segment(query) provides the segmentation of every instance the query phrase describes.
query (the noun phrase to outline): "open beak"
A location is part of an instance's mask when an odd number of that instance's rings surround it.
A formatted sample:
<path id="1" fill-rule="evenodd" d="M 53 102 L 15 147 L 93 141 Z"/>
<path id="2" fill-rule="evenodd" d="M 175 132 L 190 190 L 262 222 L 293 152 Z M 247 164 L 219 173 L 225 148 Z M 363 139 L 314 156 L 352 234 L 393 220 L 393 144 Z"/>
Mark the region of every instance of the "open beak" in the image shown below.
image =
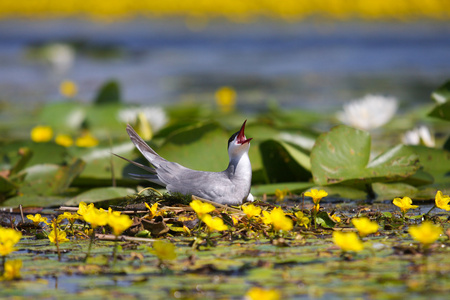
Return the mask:
<path id="1" fill-rule="evenodd" d="M 245 120 L 238 134 L 237 139 L 237 143 L 241 144 L 242 145 L 246 143 L 249 143 L 252 139 L 253 138 L 246 139 L 244 131 L 245 129 L 246 121 L 248 120 Z"/>

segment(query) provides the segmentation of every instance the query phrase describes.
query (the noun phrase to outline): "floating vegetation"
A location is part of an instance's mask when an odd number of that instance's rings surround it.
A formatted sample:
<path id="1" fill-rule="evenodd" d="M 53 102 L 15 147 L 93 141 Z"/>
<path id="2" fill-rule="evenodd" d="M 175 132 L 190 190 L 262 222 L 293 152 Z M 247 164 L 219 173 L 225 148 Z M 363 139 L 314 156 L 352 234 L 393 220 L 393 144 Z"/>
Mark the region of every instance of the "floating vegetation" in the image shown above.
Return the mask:
<path id="1" fill-rule="evenodd" d="M 136 187 L 140 183 L 129 179 L 127 174 L 143 172 L 129 163 L 113 157 L 111 152 L 145 163 L 126 136 L 124 119 L 116 117 L 129 108 L 141 130 L 149 132 L 148 141 L 163 157 L 195 169 L 221 172 L 228 163 L 225 150 L 228 137 L 242 122 L 238 99 L 224 101 L 226 110 L 220 104 L 167 106 L 152 110 L 165 116 L 151 123 L 151 114 L 140 114 L 135 108 L 123 103 L 118 82 L 110 81 L 102 87 L 92 103 L 70 100 L 45 104 L 33 121 L 26 138 L 3 141 L 1 149 L 0 204 L 5 210 L 0 212 L 0 297 L 109 297 L 120 295 L 131 297 L 224 298 L 255 298 L 262 294 L 275 299 L 282 297 L 340 298 L 359 297 L 444 297 L 450 290 L 449 248 L 450 159 L 448 130 L 450 85 L 446 83 L 435 91 L 432 97 L 439 100 L 429 114 L 435 135 L 434 146 L 399 144 L 405 127 L 396 122 L 396 116 L 372 133 L 341 124 L 331 116 L 303 117 L 309 113 L 295 110 L 283 111 L 275 107 L 248 116 L 248 136 L 254 138 L 249 152 L 253 173 L 252 192 L 257 201 L 238 207 L 228 207 L 189 195 L 167 195 L 156 186 Z M 56 140 L 59 135 L 67 135 L 76 142 L 65 144 Z M 317 122 L 331 124 L 328 129 L 317 130 Z"/>

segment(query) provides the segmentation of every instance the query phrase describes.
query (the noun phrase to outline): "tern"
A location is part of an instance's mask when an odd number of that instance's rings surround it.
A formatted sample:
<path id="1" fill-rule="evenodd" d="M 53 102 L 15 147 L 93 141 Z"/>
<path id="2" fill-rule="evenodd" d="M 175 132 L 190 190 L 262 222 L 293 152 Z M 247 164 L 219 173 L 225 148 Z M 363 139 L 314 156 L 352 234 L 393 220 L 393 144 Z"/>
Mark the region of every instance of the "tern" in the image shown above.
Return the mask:
<path id="1" fill-rule="evenodd" d="M 130 125 L 127 125 L 127 132 L 131 140 L 144 157 L 148 160 L 151 166 L 146 166 L 118 155 L 117 156 L 149 172 L 151 174 L 129 174 L 132 178 L 140 180 L 147 180 L 151 182 L 165 187 L 169 193 L 179 193 L 189 195 L 193 195 L 226 205 L 240 205 L 245 201 L 253 201 L 254 199 L 250 192 L 252 175 L 251 163 L 248 154 L 251 138 L 247 139 L 244 133 L 246 122 L 245 120 L 240 130 L 231 136 L 228 141 L 228 147 L 229 163 L 227 168 L 221 172 L 210 172 L 193 170 L 183 166 L 175 162 L 168 161 L 159 155 L 149 146 L 145 142 L 135 131 Z"/>

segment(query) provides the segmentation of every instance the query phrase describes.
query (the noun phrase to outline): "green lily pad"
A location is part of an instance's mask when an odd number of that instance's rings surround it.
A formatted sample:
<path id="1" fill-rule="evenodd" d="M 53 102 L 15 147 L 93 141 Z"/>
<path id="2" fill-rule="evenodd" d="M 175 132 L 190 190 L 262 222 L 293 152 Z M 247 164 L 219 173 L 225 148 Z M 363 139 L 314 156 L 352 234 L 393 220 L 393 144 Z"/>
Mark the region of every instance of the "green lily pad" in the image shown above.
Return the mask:
<path id="1" fill-rule="evenodd" d="M 418 155 L 420 163 L 423 167 L 423 171 L 431 174 L 434 178 L 434 183 L 438 184 L 449 185 L 450 183 L 450 151 L 442 149 L 429 148 L 425 146 L 408 146 L 414 153 Z"/>
<path id="2" fill-rule="evenodd" d="M 446 103 L 436 105 L 433 109 L 428 115 L 428 116 L 438 118 L 446 121 L 450 121 L 450 102 L 444 102 Z"/>
<path id="3" fill-rule="evenodd" d="M 327 212 L 323 211 L 321 211 L 316 215 L 315 220 L 317 224 L 325 228 L 333 228 L 336 224 L 336 222 L 332 219 L 331 218 Z"/>
<path id="4" fill-rule="evenodd" d="M 2 207 L 18 207 L 20 204 L 24 207 L 56 207 L 64 204 L 68 199 L 67 197 L 55 196 L 42 196 L 38 195 L 26 194 L 27 195 L 16 196 L 9 199 L 2 203 L 1 204 Z"/>
<path id="5" fill-rule="evenodd" d="M 117 179 L 122 179 L 127 177 L 124 168 L 129 165 L 129 163 L 112 155 L 114 153 L 130 159 L 137 156 L 134 145 L 130 142 L 119 144 L 109 147 L 78 148 L 76 147 L 69 149 L 71 155 L 75 157 L 79 157 L 86 162 L 86 166 L 78 179 L 75 181 L 80 185 L 80 181 L 85 184 L 99 184 L 98 180 L 106 182 L 110 184 L 113 177 Z"/>
<path id="6" fill-rule="evenodd" d="M 63 133 L 74 134 L 78 132 L 81 128 L 86 116 L 86 108 L 84 104 L 72 101 L 66 101 L 62 102 L 53 102 L 45 104 L 39 116 L 40 123 L 51 126 L 56 133 Z"/>
<path id="7" fill-rule="evenodd" d="M 269 195 L 273 195 L 277 189 L 284 190 L 286 189 L 293 193 L 300 193 L 304 191 L 313 186 L 313 183 L 307 182 L 282 182 L 284 183 L 268 184 L 252 186 L 251 191 L 252 195 L 261 195 L 265 194 Z"/>
<path id="8" fill-rule="evenodd" d="M 20 186 L 9 179 L 2 176 L 0 176 L 0 193 L 4 194 L 5 195 L 9 194 L 15 190 Z"/>
<path id="9" fill-rule="evenodd" d="M 94 101 L 95 104 L 105 104 L 120 103 L 121 101 L 121 94 L 120 87 L 119 83 L 115 80 L 110 80 L 103 84 L 100 88 L 96 97 Z"/>
<path id="10" fill-rule="evenodd" d="M 260 151 L 266 176 L 270 183 L 301 181 L 308 181 L 311 177 L 310 171 L 311 167 L 309 157 L 308 155 L 301 151 L 296 147 L 287 143 L 277 140 L 268 140 L 260 144 Z"/>
<path id="11" fill-rule="evenodd" d="M 28 167 L 35 165 L 42 164 L 61 164 L 65 162 L 68 157 L 68 153 L 66 148 L 57 144 L 53 142 L 41 143 L 37 143 L 30 141 L 25 141 L 21 142 L 16 142 L 1 146 L 0 155 L 5 157 L 14 157 L 19 158 L 17 154 L 18 149 L 27 148 L 32 154 L 27 154 L 27 162 L 19 167 L 22 168 L 26 165 Z M 32 156 L 28 158 L 28 155 Z"/>
<path id="12" fill-rule="evenodd" d="M 418 191 L 418 188 L 404 183 L 383 183 L 379 182 L 372 185 L 373 191 L 375 192 L 377 201 L 392 200 L 398 197 L 403 198 L 401 197 L 407 196 L 413 198 Z"/>
<path id="13" fill-rule="evenodd" d="M 225 170 L 228 166 L 229 160 L 227 152 L 227 142 L 230 136 L 225 130 L 215 123 L 206 123 L 180 129 L 169 136 L 163 144 L 157 151 L 161 156 L 170 161 L 174 161 L 188 168 L 205 171 L 214 171 L 216 172 Z"/>
<path id="14" fill-rule="evenodd" d="M 22 194 L 37 195 L 50 195 L 63 193 L 67 190 L 74 179 L 76 177 L 81 173 L 85 165 L 85 162 L 77 158 L 71 165 L 62 166 L 51 164 L 43 164 L 30 167 L 21 172 L 26 175 L 24 181 L 20 187 L 20 191 Z"/>
<path id="15" fill-rule="evenodd" d="M 399 145 L 389 150 L 370 161 L 370 155 L 371 139 L 369 133 L 346 126 L 341 125 L 334 128 L 330 131 L 319 136 L 311 153 L 311 165 L 314 181 L 318 184 L 323 185 L 339 183 L 345 182 L 350 183 L 364 183 L 398 181 L 404 179 L 414 174 L 420 166 L 418 158 L 411 149 L 403 145 Z"/>
<path id="16" fill-rule="evenodd" d="M 99 188 L 94 188 L 80 194 L 65 203 L 65 205 L 69 205 L 72 206 L 77 205 L 81 202 L 90 203 L 94 203 L 104 201 L 118 200 L 123 199 L 130 195 L 134 194 L 136 191 L 132 189 L 128 188 L 120 187 L 103 187 Z"/>
<path id="17" fill-rule="evenodd" d="M 431 98 L 438 104 L 442 104 L 448 102 L 450 102 L 450 81 L 447 81 L 441 86 L 437 89 L 431 94 Z"/>

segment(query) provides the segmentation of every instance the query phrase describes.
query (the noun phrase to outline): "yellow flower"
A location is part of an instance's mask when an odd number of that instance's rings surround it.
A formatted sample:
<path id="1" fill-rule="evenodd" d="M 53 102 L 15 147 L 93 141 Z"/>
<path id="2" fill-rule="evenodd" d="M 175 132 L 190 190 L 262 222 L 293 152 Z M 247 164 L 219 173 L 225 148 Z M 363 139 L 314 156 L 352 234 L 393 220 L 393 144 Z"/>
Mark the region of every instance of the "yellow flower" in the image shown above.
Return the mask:
<path id="1" fill-rule="evenodd" d="M 215 210 L 215 208 L 212 204 L 201 202 L 203 201 L 198 200 L 194 200 L 188 205 L 190 205 L 192 209 L 196 212 L 199 218 L 201 219 L 203 215 L 207 214 Z"/>
<path id="2" fill-rule="evenodd" d="M 252 287 L 246 294 L 246 295 L 245 299 L 254 300 L 277 300 L 281 299 L 281 294 L 278 290 L 274 289 L 265 289 L 257 287 Z"/>
<path id="3" fill-rule="evenodd" d="M 332 215 L 331 216 L 331 217 L 335 222 L 340 223 L 341 222 L 341 218 L 338 216 L 334 214 Z"/>
<path id="4" fill-rule="evenodd" d="M 39 143 L 44 142 L 48 142 L 52 139 L 53 133 L 53 131 L 51 127 L 49 126 L 35 126 L 31 131 L 31 137 L 32 141 Z"/>
<path id="5" fill-rule="evenodd" d="M 297 221 L 298 225 L 303 226 L 306 228 L 308 228 L 308 224 L 310 223 L 310 219 L 304 215 L 302 211 L 299 211 L 294 214 L 297 219 Z"/>
<path id="6" fill-rule="evenodd" d="M 75 220 L 80 218 L 80 216 L 78 214 L 69 212 L 65 212 L 62 214 L 58 215 L 57 219 L 57 223 L 59 223 L 63 220 L 66 219 L 70 222 L 68 223 L 73 223 Z"/>
<path id="7" fill-rule="evenodd" d="M 66 80 L 61 83 L 59 88 L 62 95 L 68 98 L 72 98 L 76 95 L 78 90 L 75 82 L 68 80 Z"/>
<path id="8" fill-rule="evenodd" d="M 91 133 L 87 132 L 82 135 L 82 136 L 77 138 L 76 142 L 76 146 L 81 147 L 92 147 L 97 146 L 99 142 Z"/>
<path id="9" fill-rule="evenodd" d="M 67 237 L 66 232 L 62 230 L 57 229 L 57 236 L 55 230 L 56 229 L 53 229 L 48 236 L 50 242 L 52 243 L 56 243 L 57 240 L 59 242 L 57 243 L 62 243 L 70 241 Z"/>
<path id="10" fill-rule="evenodd" d="M 421 225 L 417 226 L 412 226 L 409 228 L 409 232 L 413 239 L 419 242 L 425 246 L 431 245 L 433 243 L 439 238 L 440 234 L 442 234 L 442 229 L 440 226 L 436 225 L 429 221 L 424 221 Z"/>
<path id="11" fill-rule="evenodd" d="M 436 207 L 449 211 L 450 209 L 450 204 L 449 206 L 450 198 L 448 195 L 442 195 L 444 194 L 440 191 L 439 190 L 436 194 L 435 199 L 435 203 Z"/>
<path id="12" fill-rule="evenodd" d="M 215 94 L 216 102 L 221 112 L 228 113 L 234 110 L 236 102 L 236 92 L 233 88 L 226 86 L 224 86 L 216 91 Z"/>
<path id="13" fill-rule="evenodd" d="M 275 191 L 276 201 L 278 202 L 283 201 L 286 196 L 287 196 L 288 191 L 287 189 L 283 190 L 277 189 Z"/>
<path id="14" fill-rule="evenodd" d="M 66 134 L 58 134 L 55 139 L 56 144 L 60 145 L 64 147 L 68 147 L 72 146 L 74 142 L 71 136 Z"/>
<path id="15" fill-rule="evenodd" d="M 237 217 L 233 216 L 231 216 L 232 221 L 234 226 L 236 226 L 238 224 L 239 220 Z"/>
<path id="16" fill-rule="evenodd" d="M 317 206 L 321 199 L 329 195 L 328 194 L 328 193 L 323 190 L 311 189 L 311 191 L 305 192 L 304 195 L 310 197 L 314 198 L 313 199 L 314 205 L 315 203 Z"/>
<path id="17" fill-rule="evenodd" d="M 272 224 L 272 218 L 270 213 L 266 211 L 262 211 L 263 216 L 261 218 L 262 222 L 267 225 Z"/>
<path id="18" fill-rule="evenodd" d="M 293 221 L 285 215 L 285 214 L 281 208 L 275 208 L 270 212 L 272 223 L 273 225 L 276 230 L 281 230 L 288 231 L 292 229 L 293 227 Z"/>
<path id="19" fill-rule="evenodd" d="M 0 277 L 0 279 L 7 280 L 21 279 L 20 269 L 22 268 L 22 260 L 9 260 L 5 262 L 4 269 L 4 273 L 2 277 Z"/>
<path id="20" fill-rule="evenodd" d="M 362 217 L 360 218 L 354 218 L 352 219 L 352 223 L 358 231 L 360 236 L 364 237 L 370 234 L 377 232 L 379 228 L 379 226 L 377 222 L 370 221 L 370 219 L 366 217 Z"/>
<path id="21" fill-rule="evenodd" d="M 158 203 L 155 203 L 151 206 L 146 203 L 145 204 L 146 208 L 149 210 L 150 214 L 150 218 L 153 218 L 157 216 L 164 215 L 162 214 L 166 211 L 162 210 L 158 211 Z"/>
<path id="22" fill-rule="evenodd" d="M 354 232 L 348 232 L 334 231 L 333 234 L 333 239 L 334 243 L 344 251 L 352 251 L 357 252 L 363 250 L 364 247 L 363 244 L 356 233 Z"/>
<path id="23" fill-rule="evenodd" d="M 152 252 L 161 260 L 174 260 L 177 256 L 175 250 L 175 245 L 171 243 L 166 241 L 158 240 L 153 243 L 153 250 Z"/>
<path id="24" fill-rule="evenodd" d="M 108 225 L 112 227 L 113 229 L 113 234 L 117 236 L 119 236 L 124 231 L 130 227 L 133 223 L 132 219 L 127 215 L 118 215 L 113 213 L 109 215 L 108 220 Z"/>
<path id="25" fill-rule="evenodd" d="M 27 215 L 27 218 L 32 221 L 33 221 L 34 225 L 37 226 L 39 225 L 39 223 L 43 222 L 48 225 L 50 225 L 49 224 L 46 217 L 43 217 L 39 214 L 34 215 L 34 216 L 30 214 L 31 215 Z"/>
<path id="26" fill-rule="evenodd" d="M 84 202 L 80 202 L 79 204 L 79 208 L 77 212 L 78 214 L 82 216 L 88 212 L 88 210 L 94 207 L 94 205 L 95 204 L 91 203 L 88 205 Z"/>
<path id="27" fill-rule="evenodd" d="M 229 228 L 222 222 L 224 221 L 220 218 L 214 217 L 214 218 L 210 215 L 209 214 L 205 214 L 202 218 L 201 220 L 207 225 L 210 231 L 216 231 L 214 230 L 221 231 L 226 230 Z"/>
<path id="28" fill-rule="evenodd" d="M 400 198 L 396 198 L 393 200 L 393 204 L 400 208 L 402 212 L 402 213 L 406 213 L 409 209 L 414 209 L 418 207 L 417 205 L 412 205 L 412 200 L 408 197 L 403 197 L 402 199 Z"/>
<path id="29" fill-rule="evenodd" d="M 92 228 L 97 228 L 95 227 L 106 225 L 108 221 L 108 213 L 105 211 L 96 209 L 95 207 L 91 207 L 83 216 L 84 220 L 89 223 L 91 224 Z"/>
<path id="30" fill-rule="evenodd" d="M 248 219 L 253 218 L 251 217 L 259 216 L 261 212 L 261 208 L 256 206 L 252 204 L 248 204 L 250 205 L 246 205 L 242 206 L 242 209 L 245 214 L 246 214 Z"/>
<path id="31" fill-rule="evenodd" d="M 18 243 L 22 236 L 22 233 L 13 229 L 0 227 L 0 254 L 1 256 L 5 256 L 16 250 L 14 246 Z"/>

